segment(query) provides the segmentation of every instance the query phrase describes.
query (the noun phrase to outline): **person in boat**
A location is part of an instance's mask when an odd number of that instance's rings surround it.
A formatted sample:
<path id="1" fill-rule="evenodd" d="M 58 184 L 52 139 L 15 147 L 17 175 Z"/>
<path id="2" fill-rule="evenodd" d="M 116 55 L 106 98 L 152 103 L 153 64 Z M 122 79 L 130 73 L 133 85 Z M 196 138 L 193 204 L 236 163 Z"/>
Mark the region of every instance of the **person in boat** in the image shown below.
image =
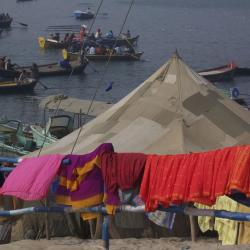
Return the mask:
<path id="1" fill-rule="evenodd" d="M 71 34 L 69 37 L 69 44 L 70 46 L 73 41 L 75 37 L 75 35 L 76 34 L 72 33 Z"/>
<path id="2" fill-rule="evenodd" d="M 60 40 L 60 33 L 55 33 L 55 37 L 54 35 L 53 39 L 59 42 Z"/>
<path id="3" fill-rule="evenodd" d="M 94 46 L 91 46 L 89 50 L 89 54 L 91 55 L 95 55 L 96 54 L 96 50 Z"/>
<path id="4" fill-rule="evenodd" d="M 35 79 L 38 79 L 39 77 L 39 69 L 36 63 L 33 63 L 31 69 L 31 77 Z"/>
<path id="5" fill-rule="evenodd" d="M 116 46 L 114 49 L 116 55 L 122 55 L 122 48 L 120 46 Z"/>
<path id="6" fill-rule="evenodd" d="M 131 35 L 130 30 L 127 30 L 126 35 L 125 33 L 126 38 L 131 38 Z"/>
<path id="7" fill-rule="evenodd" d="M 82 25 L 79 33 L 81 43 L 82 42 L 83 42 L 84 39 L 87 33 L 87 26 L 86 25 Z"/>
<path id="8" fill-rule="evenodd" d="M 0 69 L 4 69 L 5 65 L 5 63 L 4 58 L 0 58 Z"/>
<path id="9" fill-rule="evenodd" d="M 71 69 L 71 65 L 69 59 L 67 58 L 62 61 L 60 61 L 60 66 L 65 69 Z"/>
<path id="10" fill-rule="evenodd" d="M 27 74 L 26 70 L 22 70 L 22 72 L 20 74 L 18 80 L 17 78 L 17 83 L 19 84 L 23 84 L 21 83 L 27 78 Z"/>
<path id="11" fill-rule="evenodd" d="M 66 33 L 64 37 L 64 41 L 63 39 L 64 43 L 68 43 L 69 39 L 69 33 Z"/>
<path id="12" fill-rule="evenodd" d="M 109 38 L 113 38 L 114 36 L 112 30 L 110 30 L 110 31 L 106 33 L 106 37 Z"/>
<path id="13" fill-rule="evenodd" d="M 12 70 L 13 68 L 16 64 L 12 64 L 10 59 L 7 59 L 5 63 L 5 67 L 4 65 L 5 70 Z"/>
<path id="14" fill-rule="evenodd" d="M 99 27 L 95 35 L 96 40 L 97 39 L 100 39 L 102 37 L 102 33 L 100 28 Z"/>
<path id="15" fill-rule="evenodd" d="M 6 12 L 5 19 L 9 19 L 8 20 L 11 18 L 9 14 L 7 13 Z"/>
<path id="16" fill-rule="evenodd" d="M 96 40 L 96 38 L 93 32 L 92 32 L 90 36 L 89 37 L 90 40 L 95 42 Z"/>

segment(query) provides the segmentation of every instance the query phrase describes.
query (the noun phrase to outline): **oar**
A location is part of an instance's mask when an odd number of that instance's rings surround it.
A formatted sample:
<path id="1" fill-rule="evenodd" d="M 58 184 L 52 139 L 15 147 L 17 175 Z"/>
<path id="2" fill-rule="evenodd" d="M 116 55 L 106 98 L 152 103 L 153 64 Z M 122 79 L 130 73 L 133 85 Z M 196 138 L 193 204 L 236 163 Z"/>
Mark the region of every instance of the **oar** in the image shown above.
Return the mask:
<path id="1" fill-rule="evenodd" d="M 48 87 L 39 80 L 36 81 L 46 90 L 49 89 Z"/>
<path id="2" fill-rule="evenodd" d="M 15 20 L 15 23 L 19 24 L 25 27 L 29 27 L 27 26 L 29 25 L 21 22 L 16 22 Z"/>

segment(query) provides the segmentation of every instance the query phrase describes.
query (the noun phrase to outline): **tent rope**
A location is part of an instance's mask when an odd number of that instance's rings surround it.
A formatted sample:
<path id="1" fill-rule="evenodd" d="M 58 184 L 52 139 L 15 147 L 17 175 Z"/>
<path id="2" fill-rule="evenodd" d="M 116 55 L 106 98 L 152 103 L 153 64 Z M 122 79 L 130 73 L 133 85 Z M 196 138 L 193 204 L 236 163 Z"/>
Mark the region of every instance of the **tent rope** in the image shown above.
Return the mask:
<path id="1" fill-rule="evenodd" d="M 86 122 L 86 120 L 92 106 L 97 94 L 99 89 L 100 89 L 101 83 L 103 81 L 108 70 L 109 64 L 111 60 L 112 54 L 113 49 L 115 48 L 117 44 L 117 40 L 116 40 L 114 45 L 110 51 L 109 58 L 105 66 L 103 73 L 100 78 L 100 80 L 96 87 L 94 94 L 92 98 L 89 106 L 87 111 L 84 116 L 84 125 Z M 122 33 L 128 17 L 133 5 L 135 1 L 136 0 L 131 0 L 130 5 L 127 12 L 124 20 L 119 33 L 118 37 L 120 37 Z M 83 125 L 79 130 L 71 151 L 71 155 L 72 154 L 74 150 L 80 136 L 82 131 Z"/>

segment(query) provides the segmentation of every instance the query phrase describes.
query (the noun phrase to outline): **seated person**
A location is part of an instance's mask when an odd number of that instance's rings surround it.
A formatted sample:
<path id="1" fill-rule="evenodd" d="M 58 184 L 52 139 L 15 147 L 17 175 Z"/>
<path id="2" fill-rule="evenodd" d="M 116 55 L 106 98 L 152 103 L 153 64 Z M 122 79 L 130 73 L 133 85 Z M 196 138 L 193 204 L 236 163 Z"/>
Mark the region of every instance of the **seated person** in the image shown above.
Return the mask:
<path id="1" fill-rule="evenodd" d="M 114 50 L 115 50 L 115 54 L 120 55 L 122 55 L 122 51 L 121 47 L 117 46 L 116 46 Z"/>
<path id="2" fill-rule="evenodd" d="M 55 40 L 59 42 L 60 40 L 60 34 L 58 33 L 57 32 L 53 38 Z"/>
<path id="3" fill-rule="evenodd" d="M 125 34 L 127 38 L 131 38 L 131 35 L 130 30 L 127 30 L 127 33 Z"/>
<path id="4" fill-rule="evenodd" d="M 113 38 L 113 36 L 114 38 L 113 33 L 111 29 L 110 31 L 106 33 L 106 37 L 109 38 Z"/>
<path id="5" fill-rule="evenodd" d="M 102 34 L 101 29 L 99 28 L 96 33 L 95 36 L 96 40 L 97 39 L 101 38 Z"/>
<path id="6" fill-rule="evenodd" d="M 71 69 L 71 66 L 69 60 L 67 59 L 69 58 L 65 59 L 62 61 L 60 61 L 60 66 L 65 69 Z"/>
<path id="7" fill-rule="evenodd" d="M 93 47 L 90 47 L 89 52 L 90 55 L 95 55 L 96 54 L 96 50 L 95 47 L 91 46 Z"/>
<path id="8" fill-rule="evenodd" d="M 22 71 L 17 80 L 18 84 L 20 84 L 25 80 L 23 79 L 27 78 L 27 74 L 26 70 L 22 70 Z"/>

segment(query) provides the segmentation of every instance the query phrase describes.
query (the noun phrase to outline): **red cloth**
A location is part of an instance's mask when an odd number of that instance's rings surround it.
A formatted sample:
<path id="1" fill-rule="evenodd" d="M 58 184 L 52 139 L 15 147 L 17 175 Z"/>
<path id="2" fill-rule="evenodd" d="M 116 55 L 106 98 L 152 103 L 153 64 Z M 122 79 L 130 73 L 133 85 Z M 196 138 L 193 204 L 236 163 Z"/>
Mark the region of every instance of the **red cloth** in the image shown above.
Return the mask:
<path id="1" fill-rule="evenodd" d="M 112 193 L 118 196 L 118 188 L 125 190 L 132 189 L 139 185 L 141 182 L 145 166 L 147 157 L 145 154 L 137 153 L 106 153 L 101 156 L 101 168 L 106 189 L 107 193 Z"/>
<path id="2" fill-rule="evenodd" d="M 250 198 L 250 144 L 243 146 L 236 146 L 207 152 L 175 155 L 168 155 L 164 156 L 156 155 L 149 155 L 147 161 L 141 187 L 140 194 L 142 199 L 145 203 L 147 211 L 153 211 L 160 205 L 168 207 L 170 203 L 175 204 L 179 204 L 185 202 L 196 202 L 208 205 L 214 204 L 217 197 L 226 194 L 230 194 L 232 190 L 237 190 L 244 193 Z"/>

